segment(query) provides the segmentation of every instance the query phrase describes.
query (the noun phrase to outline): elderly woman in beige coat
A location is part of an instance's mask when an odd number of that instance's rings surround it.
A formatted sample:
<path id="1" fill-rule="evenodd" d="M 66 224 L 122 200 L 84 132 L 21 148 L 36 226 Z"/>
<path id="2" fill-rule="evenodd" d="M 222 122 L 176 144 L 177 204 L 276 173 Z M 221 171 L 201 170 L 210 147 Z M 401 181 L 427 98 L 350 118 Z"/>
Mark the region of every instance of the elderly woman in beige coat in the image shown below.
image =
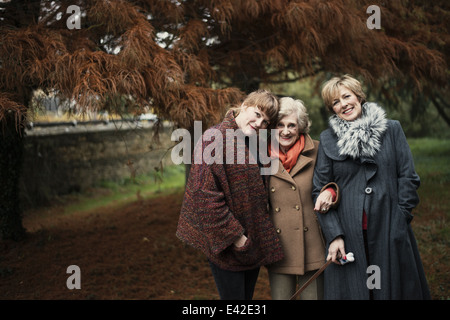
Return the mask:
<path id="1" fill-rule="evenodd" d="M 269 187 L 270 215 L 280 240 L 284 253 L 284 259 L 268 266 L 272 300 L 288 300 L 296 291 L 297 285 L 301 286 L 305 282 L 324 264 L 325 244 L 314 210 L 320 210 L 323 214 L 332 206 L 336 205 L 337 185 L 331 183 L 323 188 L 324 190 L 318 198 L 314 207 L 312 196 L 312 180 L 319 142 L 309 136 L 310 123 L 306 109 L 302 101 L 286 97 L 280 99 L 280 108 L 276 128 L 278 132 L 279 151 L 277 153 L 275 148 L 269 148 L 272 157 L 278 157 L 280 162 L 278 172 L 270 177 Z M 302 292 L 300 299 L 311 300 L 318 300 L 323 298 L 323 278 L 320 276 Z"/>

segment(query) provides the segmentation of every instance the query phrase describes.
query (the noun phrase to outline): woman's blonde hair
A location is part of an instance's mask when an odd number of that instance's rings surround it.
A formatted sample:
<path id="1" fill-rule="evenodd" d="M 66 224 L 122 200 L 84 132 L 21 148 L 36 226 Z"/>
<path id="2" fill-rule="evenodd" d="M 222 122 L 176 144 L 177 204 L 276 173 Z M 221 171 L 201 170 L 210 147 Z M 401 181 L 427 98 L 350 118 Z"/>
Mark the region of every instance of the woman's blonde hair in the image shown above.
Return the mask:
<path id="1" fill-rule="evenodd" d="M 362 89 L 361 83 L 358 80 L 347 74 L 342 76 L 333 78 L 324 83 L 322 90 L 322 98 L 326 107 L 329 111 L 333 113 L 333 102 L 339 95 L 339 86 L 343 86 L 347 88 L 353 92 L 358 98 L 361 104 L 365 103 L 366 96 Z"/>
<path id="2" fill-rule="evenodd" d="M 274 127 L 276 122 L 279 109 L 279 102 L 278 97 L 269 91 L 265 89 L 259 89 L 250 93 L 241 104 L 247 107 L 256 107 L 264 113 L 269 119 L 269 128 Z M 238 115 L 241 109 L 240 105 L 239 107 L 232 108 L 235 116 L 239 116 Z"/>
<path id="3" fill-rule="evenodd" d="M 297 123 L 299 128 L 299 132 L 304 133 L 309 133 L 311 122 L 308 115 L 307 110 L 303 102 L 298 99 L 294 100 L 293 98 L 289 97 L 284 97 L 280 99 L 280 110 L 279 110 L 277 122 L 279 122 L 283 117 L 291 115 L 293 113 L 295 113 L 297 117 Z"/>

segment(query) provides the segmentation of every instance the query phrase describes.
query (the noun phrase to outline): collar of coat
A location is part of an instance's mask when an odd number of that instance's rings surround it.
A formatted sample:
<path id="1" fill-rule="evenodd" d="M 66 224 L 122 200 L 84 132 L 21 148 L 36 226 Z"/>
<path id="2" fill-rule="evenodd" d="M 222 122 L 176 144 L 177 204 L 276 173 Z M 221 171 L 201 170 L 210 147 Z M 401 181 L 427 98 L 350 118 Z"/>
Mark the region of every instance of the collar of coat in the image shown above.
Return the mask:
<path id="1" fill-rule="evenodd" d="M 354 159 L 363 157 L 366 158 L 372 158 L 380 150 L 382 137 L 387 128 L 387 121 L 385 111 L 375 103 L 367 102 L 362 105 L 362 113 L 361 117 L 353 121 L 346 121 L 340 118 L 335 114 L 329 118 L 329 123 L 331 128 L 337 136 L 337 147 L 340 156 L 349 156 Z"/>
<path id="2" fill-rule="evenodd" d="M 239 128 L 236 122 L 235 117 L 233 110 L 228 110 L 221 124 L 219 125 L 225 129 L 232 129 L 236 130 L 239 129 Z"/>

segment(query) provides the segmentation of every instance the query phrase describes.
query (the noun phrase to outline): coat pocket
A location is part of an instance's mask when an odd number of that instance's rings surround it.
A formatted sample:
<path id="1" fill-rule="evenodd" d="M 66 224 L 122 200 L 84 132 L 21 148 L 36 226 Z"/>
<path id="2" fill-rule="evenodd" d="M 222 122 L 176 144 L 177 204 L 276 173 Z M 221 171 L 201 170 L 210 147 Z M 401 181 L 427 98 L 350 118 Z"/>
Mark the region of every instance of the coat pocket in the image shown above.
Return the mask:
<path id="1" fill-rule="evenodd" d="M 250 245 L 251 244 L 251 240 L 250 237 L 247 236 L 246 242 L 245 242 L 243 246 L 239 247 L 238 247 L 233 244 L 232 246 L 233 250 L 238 251 L 238 252 L 241 251 L 246 251 Z"/>
<path id="2" fill-rule="evenodd" d="M 243 265 L 251 265 L 259 259 L 258 250 L 257 246 L 255 246 L 250 236 L 249 235 L 243 247 L 237 247 L 233 245 L 232 248 L 233 255 L 236 261 L 237 261 Z"/>
<path id="3" fill-rule="evenodd" d="M 413 219 L 414 216 L 407 210 L 402 208 L 398 205 L 397 204 L 397 209 L 402 215 L 405 219 L 407 224 L 411 224 L 410 223 Z"/>

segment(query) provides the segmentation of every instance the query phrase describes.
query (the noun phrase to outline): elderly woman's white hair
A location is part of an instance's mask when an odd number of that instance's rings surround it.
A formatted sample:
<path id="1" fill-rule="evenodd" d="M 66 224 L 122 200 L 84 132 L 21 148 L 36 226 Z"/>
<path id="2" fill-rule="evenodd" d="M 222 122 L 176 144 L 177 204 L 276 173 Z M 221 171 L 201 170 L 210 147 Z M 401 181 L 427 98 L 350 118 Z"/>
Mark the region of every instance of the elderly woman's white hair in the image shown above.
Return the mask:
<path id="1" fill-rule="evenodd" d="M 292 113 L 296 113 L 297 117 L 297 121 L 299 129 L 299 132 L 304 133 L 309 133 L 311 122 L 308 115 L 307 110 L 303 102 L 303 101 L 289 97 L 284 97 L 279 99 L 280 103 L 280 110 L 279 110 L 277 122 L 281 120 L 283 117 L 291 115 Z"/>

